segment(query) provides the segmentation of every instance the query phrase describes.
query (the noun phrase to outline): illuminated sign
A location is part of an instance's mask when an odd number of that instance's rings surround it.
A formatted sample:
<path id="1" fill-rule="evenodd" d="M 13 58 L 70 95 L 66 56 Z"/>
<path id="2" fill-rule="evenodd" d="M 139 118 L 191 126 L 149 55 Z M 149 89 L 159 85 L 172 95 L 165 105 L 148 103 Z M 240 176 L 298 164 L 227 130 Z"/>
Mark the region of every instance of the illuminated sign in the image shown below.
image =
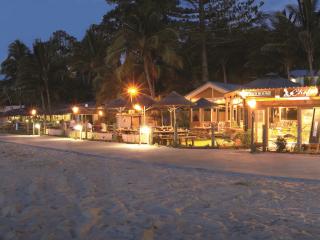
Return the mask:
<path id="1" fill-rule="evenodd" d="M 284 98 L 295 97 L 313 97 L 318 96 L 319 92 L 319 89 L 316 87 L 306 87 L 304 88 L 295 88 L 291 89 L 285 88 L 283 91 L 283 96 Z"/>
<path id="2" fill-rule="evenodd" d="M 239 93 L 242 98 L 251 97 L 271 97 L 273 94 L 274 93 L 270 90 L 264 90 L 262 91 L 242 91 Z"/>

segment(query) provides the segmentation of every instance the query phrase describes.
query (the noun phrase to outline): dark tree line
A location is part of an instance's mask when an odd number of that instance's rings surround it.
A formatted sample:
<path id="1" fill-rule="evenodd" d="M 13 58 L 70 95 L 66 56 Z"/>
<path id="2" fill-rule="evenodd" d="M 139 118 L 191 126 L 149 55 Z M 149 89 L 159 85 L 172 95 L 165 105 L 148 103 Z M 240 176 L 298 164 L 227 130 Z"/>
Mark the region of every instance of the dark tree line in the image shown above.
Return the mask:
<path id="1" fill-rule="evenodd" d="M 95 100 L 100 103 L 120 95 L 127 84 L 133 82 L 142 86 L 145 92 L 153 97 L 174 90 L 184 93 L 207 81 L 221 81 L 227 83 L 243 83 L 270 72 L 275 72 L 288 77 L 291 70 L 295 68 L 309 69 L 312 74 L 314 69 L 319 69 L 320 60 L 316 57 L 320 52 L 319 39 L 319 13 L 316 0 L 298 0 L 296 5 L 292 5 L 268 15 L 260 10 L 264 2 L 249 0 L 124 0 L 105 0 L 109 4 L 113 4 L 114 8 L 104 16 L 100 24 L 91 26 L 80 41 L 63 31 L 54 32 L 48 41 L 35 40 L 31 49 L 18 39 L 9 45 L 7 58 L 1 65 L 1 73 L 6 77 L 0 84 L 0 104 L 21 104 L 38 106 L 49 111 L 55 106 L 60 104 Z M 310 83 L 316 83 L 311 78 Z"/>

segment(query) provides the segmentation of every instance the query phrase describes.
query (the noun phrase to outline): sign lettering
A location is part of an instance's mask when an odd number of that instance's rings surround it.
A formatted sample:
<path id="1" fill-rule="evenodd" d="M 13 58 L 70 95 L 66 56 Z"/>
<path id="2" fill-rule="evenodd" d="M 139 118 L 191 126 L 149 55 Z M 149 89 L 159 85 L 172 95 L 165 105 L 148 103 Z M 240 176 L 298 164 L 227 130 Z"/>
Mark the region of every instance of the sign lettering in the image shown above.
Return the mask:
<path id="1" fill-rule="evenodd" d="M 249 97 L 271 97 L 272 95 L 272 91 L 270 90 L 267 90 L 263 91 L 242 91 L 240 92 L 240 96 L 244 98 Z"/>
<path id="2" fill-rule="evenodd" d="M 283 91 L 283 96 L 284 98 L 297 97 L 311 97 L 318 96 L 319 92 L 318 88 L 316 87 L 309 87 L 307 88 L 297 88 L 291 89 L 285 88 Z"/>

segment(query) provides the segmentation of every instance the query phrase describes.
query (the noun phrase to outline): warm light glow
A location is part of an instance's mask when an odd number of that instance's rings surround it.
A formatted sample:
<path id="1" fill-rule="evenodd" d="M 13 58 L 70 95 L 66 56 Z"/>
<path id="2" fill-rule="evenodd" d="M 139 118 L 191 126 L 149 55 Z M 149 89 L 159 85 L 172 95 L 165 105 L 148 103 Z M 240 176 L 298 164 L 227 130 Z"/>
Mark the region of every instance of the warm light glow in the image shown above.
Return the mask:
<path id="1" fill-rule="evenodd" d="M 98 114 L 100 117 L 104 116 L 104 113 L 101 109 L 100 111 L 99 109 Z"/>
<path id="2" fill-rule="evenodd" d="M 256 100 L 254 99 L 252 99 L 247 102 L 249 107 L 252 109 L 254 109 L 256 106 Z"/>
<path id="3" fill-rule="evenodd" d="M 36 109 L 32 109 L 31 111 L 31 115 L 34 116 L 37 114 L 37 110 Z"/>
<path id="4" fill-rule="evenodd" d="M 78 124 L 73 128 L 78 131 L 82 131 L 83 127 L 81 124 Z"/>
<path id="5" fill-rule="evenodd" d="M 225 103 L 225 99 L 219 99 L 214 102 L 217 104 L 224 104 Z"/>
<path id="6" fill-rule="evenodd" d="M 73 113 L 76 114 L 79 112 L 79 107 L 75 106 L 72 108 Z"/>
<path id="7" fill-rule="evenodd" d="M 140 129 L 141 134 L 147 134 L 145 135 L 150 134 L 151 130 L 151 128 L 147 126 L 142 126 Z"/>
<path id="8" fill-rule="evenodd" d="M 242 101 L 240 98 L 234 98 L 232 101 L 233 104 L 236 105 L 240 104 Z"/>
<path id="9" fill-rule="evenodd" d="M 130 96 L 136 96 L 138 94 L 138 90 L 137 87 L 133 86 L 130 86 L 127 91 Z"/>
<path id="10" fill-rule="evenodd" d="M 309 97 L 313 97 L 318 95 L 319 93 L 319 91 L 317 87 L 309 87 L 309 88 L 306 93 L 306 96 Z"/>
<path id="11" fill-rule="evenodd" d="M 136 104 L 132 107 L 137 111 L 142 111 L 142 107 L 138 104 Z"/>
<path id="12" fill-rule="evenodd" d="M 29 121 L 28 119 L 25 120 L 27 124 Z"/>
<path id="13" fill-rule="evenodd" d="M 239 95 L 244 99 L 247 97 L 247 92 L 243 91 L 242 91 L 238 93 L 240 94 Z"/>
<path id="14" fill-rule="evenodd" d="M 285 98 L 284 100 L 290 101 L 295 100 L 301 100 L 299 101 L 306 100 L 310 100 L 310 97 L 293 97 L 289 98 Z"/>
<path id="15" fill-rule="evenodd" d="M 41 127 L 42 126 L 38 123 L 36 123 L 35 126 L 35 128 L 39 130 Z"/>

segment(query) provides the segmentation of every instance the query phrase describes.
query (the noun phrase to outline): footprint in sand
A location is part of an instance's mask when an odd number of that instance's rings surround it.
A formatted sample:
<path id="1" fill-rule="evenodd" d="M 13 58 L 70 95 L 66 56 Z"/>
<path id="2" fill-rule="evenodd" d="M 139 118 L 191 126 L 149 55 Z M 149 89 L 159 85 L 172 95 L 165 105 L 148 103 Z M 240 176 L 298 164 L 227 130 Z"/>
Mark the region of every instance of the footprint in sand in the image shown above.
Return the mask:
<path id="1" fill-rule="evenodd" d="M 100 217 L 102 209 L 98 208 L 90 208 L 85 214 L 88 219 L 88 221 L 81 227 L 80 231 L 80 235 L 83 237 L 87 236 L 90 232 L 93 226 L 97 224 L 99 221 L 101 217 Z"/>

